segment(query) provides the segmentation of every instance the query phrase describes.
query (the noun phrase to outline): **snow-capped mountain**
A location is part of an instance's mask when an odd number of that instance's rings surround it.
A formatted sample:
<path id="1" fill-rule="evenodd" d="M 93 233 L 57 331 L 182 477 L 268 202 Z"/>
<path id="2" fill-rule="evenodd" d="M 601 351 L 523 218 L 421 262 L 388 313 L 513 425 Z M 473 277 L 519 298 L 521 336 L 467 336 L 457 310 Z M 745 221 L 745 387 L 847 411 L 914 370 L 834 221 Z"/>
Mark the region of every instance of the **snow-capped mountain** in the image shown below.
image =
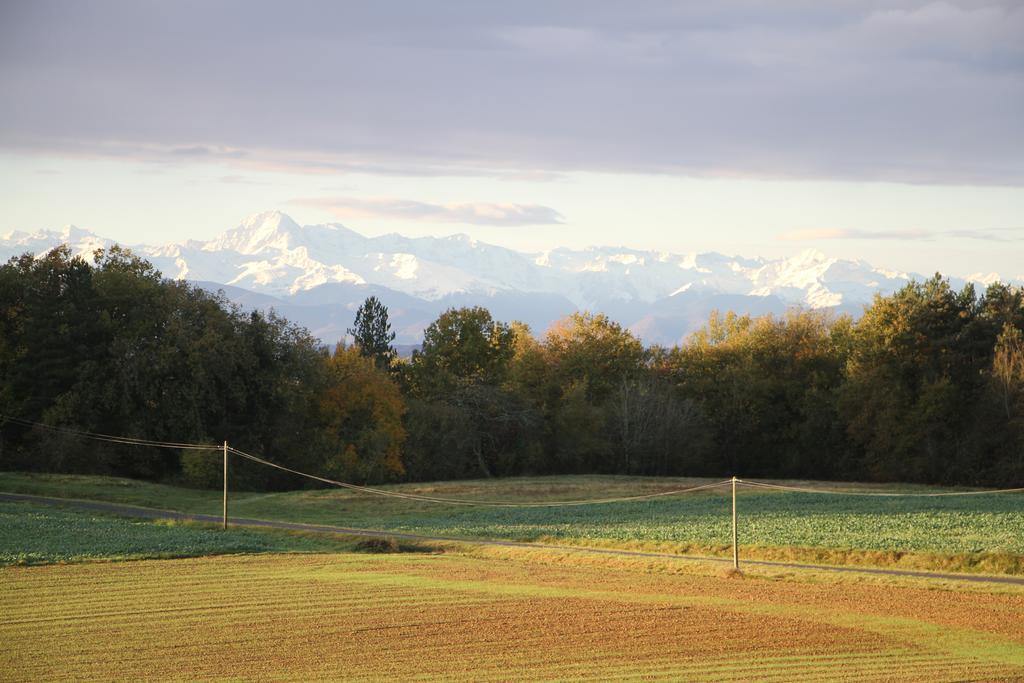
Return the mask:
<path id="1" fill-rule="evenodd" d="M 816 251 L 805 251 L 786 259 L 742 258 L 715 253 L 679 254 L 608 247 L 575 250 L 560 248 L 541 253 L 524 253 L 477 241 L 465 236 L 409 238 L 396 234 L 368 238 L 340 224 L 300 226 L 288 216 L 276 211 L 256 214 L 212 240 L 154 246 L 132 245 L 133 250 L 153 262 L 167 277 L 192 280 L 211 290 L 223 289 L 228 297 L 246 306 L 275 309 L 330 342 L 339 339 L 351 322 L 353 310 L 372 293 L 389 305 L 399 342 L 417 343 L 424 327 L 448 306 L 486 305 L 498 319 L 525 321 L 540 333 L 554 320 L 579 308 L 604 312 L 628 326 L 649 343 L 676 343 L 703 323 L 713 308 L 754 313 L 781 312 L 792 306 L 833 309 L 857 314 L 876 292 L 890 293 L 918 275 L 877 269 L 865 262 L 830 258 Z M 62 230 L 33 233 L 15 232 L 0 236 L 0 256 L 4 259 L 29 251 L 39 255 L 64 242 L 77 254 L 89 258 L 95 249 L 110 246 L 114 242 L 70 225 Z M 999 279 L 997 274 L 978 274 L 967 278 L 984 285 Z"/>

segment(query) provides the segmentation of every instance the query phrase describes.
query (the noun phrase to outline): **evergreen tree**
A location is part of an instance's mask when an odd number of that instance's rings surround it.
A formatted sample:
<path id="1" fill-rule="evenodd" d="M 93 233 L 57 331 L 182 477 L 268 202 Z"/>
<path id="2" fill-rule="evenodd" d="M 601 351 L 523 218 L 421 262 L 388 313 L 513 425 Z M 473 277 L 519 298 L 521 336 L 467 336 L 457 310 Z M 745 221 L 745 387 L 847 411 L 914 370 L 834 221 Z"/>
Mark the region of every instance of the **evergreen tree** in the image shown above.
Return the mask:
<path id="1" fill-rule="evenodd" d="M 387 307 L 375 296 L 368 297 L 357 311 L 353 328 L 348 328 L 347 333 L 354 337 L 355 343 L 362 355 L 373 359 L 377 367 L 384 369 L 390 368 L 396 356 L 396 352 L 392 345 L 396 335 L 392 330 L 390 325 Z"/>

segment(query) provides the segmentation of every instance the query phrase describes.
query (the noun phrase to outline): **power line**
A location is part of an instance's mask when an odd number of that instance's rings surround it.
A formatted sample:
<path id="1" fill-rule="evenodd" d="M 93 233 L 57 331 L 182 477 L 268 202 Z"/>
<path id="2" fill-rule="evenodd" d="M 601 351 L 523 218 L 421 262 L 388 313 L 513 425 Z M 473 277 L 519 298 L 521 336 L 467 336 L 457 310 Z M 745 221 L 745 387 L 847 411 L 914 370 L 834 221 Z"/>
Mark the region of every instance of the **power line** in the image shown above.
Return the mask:
<path id="1" fill-rule="evenodd" d="M 304 472 L 278 464 L 232 447 L 227 447 L 229 451 L 241 457 L 269 467 L 338 487 L 374 495 L 441 504 L 487 507 L 556 507 L 592 505 L 645 500 L 716 488 L 730 484 L 732 480 L 728 480 L 691 487 L 653 493 L 597 499 L 528 502 L 501 500 L 469 500 L 400 492 L 352 484 Z M 218 445 L 162 441 L 97 433 L 50 425 L 12 416 L 0 414 L 0 421 L 7 421 L 24 426 L 35 427 L 55 432 L 114 444 L 185 450 L 220 451 L 224 448 Z M 883 497 L 944 497 L 1017 493 L 1024 492 L 1024 487 L 989 490 L 920 493 L 908 492 L 848 491 L 776 484 L 752 480 L 736 479 L 737 483 L 753 487 L 771 490 L 828 495 Z"/>
<path id="2" fill-rule="evenodd" d="M 487 507 L 512 507 L 523 508 L 579 506 L 635 501 L 675 495 L 714 488 L 729 484 L 731 480 L 655 493 L 599 499 L 559 501 L 528 502 L 499 500 L 481 501 L 430 496 L 367 487 L 339 481 L 299 471 L 230 447 L 229 451 L 243 458 L 290 473 L 347 489 L 375 495 L 442 504 Z"/>
<path id="3" fill-rule="evenodd" d="M 940 492 L 884 492 L 848 491 L 784 485 L 748 480 L 736 480 L 740 483 L 753 487 L 802 493 L 809 493 L 829 495 L 889 497 L 944 497 L 1017 493 L 1024 492 L 1024 487 L 1018 488 L 980 490 L 972 491 Z"/>
<path id="4" fill-rule="evenodd" d="M 50 425 L 12 416 L 0 414 L 0 420 L 7 421 L 24 426 L 36 427 L 59 433 L 100 441 L 124 445 L 144 446 L 158 448 L 170 448 L 182 450 L 221 450 L 220 446 L 204 444 L 169 442 L 112 435 L 83 431 L 65 427 Z"/>

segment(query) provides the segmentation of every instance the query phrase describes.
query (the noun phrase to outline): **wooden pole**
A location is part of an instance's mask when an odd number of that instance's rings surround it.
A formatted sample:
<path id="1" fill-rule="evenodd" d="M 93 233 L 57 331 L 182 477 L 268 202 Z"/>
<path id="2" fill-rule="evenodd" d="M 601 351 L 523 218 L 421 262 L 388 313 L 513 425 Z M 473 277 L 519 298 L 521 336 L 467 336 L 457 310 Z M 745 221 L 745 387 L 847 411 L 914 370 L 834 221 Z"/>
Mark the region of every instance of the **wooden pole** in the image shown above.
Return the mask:
<path id="1" fill-rule="evenodd" d="M 736 490 L 737 477 L 733 476 L 732 481 L 732 536 L 733 558 L 733 569 L 739 570 L 739 559 L 738 544 L 737 523 Z"/>
<path id="2" fill-rule="evenodd" d="M 223 529 L 228 529 L 228 443 L 225 439 L 223 447 Z"/>

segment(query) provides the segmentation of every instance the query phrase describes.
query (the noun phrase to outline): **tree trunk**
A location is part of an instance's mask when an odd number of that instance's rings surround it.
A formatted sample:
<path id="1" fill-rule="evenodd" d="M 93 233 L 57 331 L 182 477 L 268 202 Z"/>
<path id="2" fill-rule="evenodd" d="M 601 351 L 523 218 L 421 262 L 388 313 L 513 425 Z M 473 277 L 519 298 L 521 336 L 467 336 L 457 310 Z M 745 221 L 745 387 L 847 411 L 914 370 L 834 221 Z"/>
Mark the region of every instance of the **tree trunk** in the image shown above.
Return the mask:
<path id="1" fill-rule="evenodd" d="M 482 449 L 478 443 L 473 448 L 479 466 L 485 477 L 492 479 L 493 475 L 483 458 Z"/>

